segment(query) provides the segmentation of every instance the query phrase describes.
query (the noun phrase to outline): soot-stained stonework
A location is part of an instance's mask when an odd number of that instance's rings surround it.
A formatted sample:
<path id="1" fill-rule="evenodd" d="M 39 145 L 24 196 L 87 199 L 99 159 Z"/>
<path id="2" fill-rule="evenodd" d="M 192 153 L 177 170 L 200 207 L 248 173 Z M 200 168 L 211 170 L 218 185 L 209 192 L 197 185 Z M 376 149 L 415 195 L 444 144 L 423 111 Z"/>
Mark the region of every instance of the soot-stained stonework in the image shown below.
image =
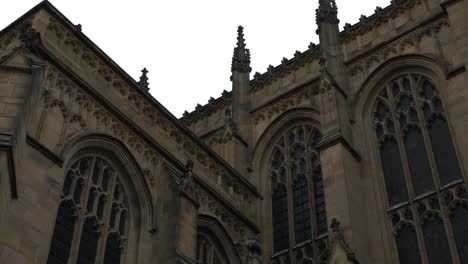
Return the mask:
<path id="1" fill-rule="evenodd" d="M 231 66 L 232 92 L 224 90 L 219 98 L 211 97 L 208 103 L 177 119 L 151 95 L 147 68 L 143 69 L 139 81 L 134 80 L 86 36 L 79 25 L 75 25 L 46 0 L 0 31 L 0 263 L 108 263 L 273 264 L 384 263 L 468 263 L 468 170 L 468 117 L 466 64 L 468 60 L 468 2 L 464 0 L 393 0 L 388 7 L 377 7 L 374 15 L 361 17 L 359 23 L 339 29 L 339 1 L 320 0 L 318 9 L 309 18 L 318 25 L 319 44 L 311 43 L 306 51 L 297 51 L 276 66 L 270 65 L 265 73 L 251 73 L 251 51 L 247 47 L 249 37 L 239 25 Z"/>

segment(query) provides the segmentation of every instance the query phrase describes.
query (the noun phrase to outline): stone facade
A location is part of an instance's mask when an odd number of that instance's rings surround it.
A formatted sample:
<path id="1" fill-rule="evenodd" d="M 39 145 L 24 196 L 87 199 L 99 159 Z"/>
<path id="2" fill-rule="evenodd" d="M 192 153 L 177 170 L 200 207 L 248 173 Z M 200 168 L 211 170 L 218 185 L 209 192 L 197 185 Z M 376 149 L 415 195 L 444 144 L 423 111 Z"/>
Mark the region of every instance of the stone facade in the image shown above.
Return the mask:
<path id="1" fill-rule="evenodd" d="M 467 208 L 468 152 L 468 107 L 466 103 L 468 76 L 465 67 L 468 61 L 468 2 L 463 0 L 394 0 L 389 7 L 375 9 L 376 13 L 338 31 L 338 11 L 333 0 L 321 0 L 316 16 L 320 44 L 311 44 L 307 51 L 295 53 L 293 58 L 284 58 L 281 65 L 269 67 L 267 73 L 250 75 L 250 53 L 240 26 L 232 64 L 232 90 L 177 119 L 149 94 L 146 70 L 138 83 L 116 64 L 62 14 L 45 0 L 0 32 L 0 263 L 67 263 L 50 260 L 64 258 L 78 264 L 86 252 L 91 250 L 95 263 L 115 263 L 115 253 L 122 263 L 215 263 L 230 264 L 251 263 L 397 263 L 404 258 L 398 239 L 401 229 L 413 226 L 421 263 L 432 263 L 431 244 L 425 234 L 426 219 L 438 214 L 446 229 L 448 255 L 453 263 L 466 263 L 468 247 L 459 237 L 456 222 L 450 218 L 459 208 Z M 436 191 L 419 196 L 410 191 L 410 201 L 396 205 L 389 203 L 390 192 L 379 147 L 380 124 L 373 116 L 377 115 L 376 101 L 390 100 L 385 90 L 397 92 L 386 84 L 401 78 L 425 78 L 437 88 L 428 103 L 447 123 L 461 177 L 445 185 L 435 179 Z M 306 180 L 307 196 L 308 226 L 312 226 L 310 236 L 298 242 L 301 229 L 297 229 L 295 185 L 301 164 L 307 172 L 321 177 Z M 276 221 L 275 191 L 278 186 L 285 186 L 286 222 Z M 72 230 L 68 247 L 63 245 L 65 232 L 58 227 L 65 224 L 67 205 L 72 209 Z M 306 148 L 300 152 L 311 160 L 294 159 L 297 145 Z M 393 138 L 395 133 L 387 118 L 382 129 Z M 279 233 L 286 234 L 286 247 L 278 249 Z M 84 240 L 90 219 L 97 241 L 91 235 Z M 437 158 L 430 154 L 431 171 L 436 171 Z M 418 100 L 410 106 L 409 117 L 419 105 Z M 406 176 L 414 168 L 403 162 Z M 275 163 L 277 151 L 284 162 Z M 426 216 L 421 208 L 437 213 Z M 424 132 L 425 140 L 430 141 L 430 132 Z M 325 232 L 318 232 L 324 220 Z M 427 153 L 438 152 L 435 145 Z M 282 223 L 287 230 L 277 230 Z"/>

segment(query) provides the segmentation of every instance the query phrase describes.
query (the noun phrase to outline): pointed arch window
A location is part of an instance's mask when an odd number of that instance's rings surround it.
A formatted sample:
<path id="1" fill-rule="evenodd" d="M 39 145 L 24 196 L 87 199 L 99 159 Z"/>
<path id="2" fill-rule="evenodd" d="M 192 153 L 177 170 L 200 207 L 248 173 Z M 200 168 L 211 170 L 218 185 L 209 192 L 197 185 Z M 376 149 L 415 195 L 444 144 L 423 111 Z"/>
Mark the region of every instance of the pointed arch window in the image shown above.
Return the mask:
<path id="1" fill-rule="evenodd" d="M 457 230 L 461 221 L 468 222 L 468 215 L 455 212 L 463 212 L 458 205 L 466 201 L 466 188 L 440 94 L 433 82 L 428 78 L 420 74 L 404 74 L 395 78 L 385 85 L 378 97 L 373 113 L 373 124 L 379 147 L 380 158 L 389 206 L 388 213 L 394 229 L 395 241 L 400 263 L 457 263 L 458 259 L 465 264 L 463 249 L 467 242 L 463 237 L 468 237 L 467 229 Z M 447 199 L 457 200 L 459 202 L 447 201 Z"/>
<path id="2" fill-rule="evenodd" d="M 272 214 L 273 250 L 275 254 L 281 253 L 282 261 L 296 261 L 293 256 L 292 260 L 289 253 L 283 254 L 293 248 L 305 253 L 300 255 L 305 258 L 316 259 L 318 255 L 313 252 L 321 252 L 327 249 L 318 245 L 317 240 L 326 236 L 327 226 L 324 193 L 319 154 L 315 149 L 316 144 L 320 141 L 320 133 L 315 127 L 304 125 L 299 125 L 293 127 L 280 137 L 273 149 L 270 166 L 272 193 Z"/>
<path id="3" fill-rule="evenodd" d="M 120 182 L 117 172 L 111 164 L 104 159 L 90 156 L 81 158 L 73 163 L 66 173 L 65 180 L 61 196 L 61 200 L 57 215 L 47 262 L 49 264 L 60 264 L 77 263 L 81 264 L 108 263 L 123 263 L 123 254 L 126 245 L 128 216 L 127 201 Z"/>

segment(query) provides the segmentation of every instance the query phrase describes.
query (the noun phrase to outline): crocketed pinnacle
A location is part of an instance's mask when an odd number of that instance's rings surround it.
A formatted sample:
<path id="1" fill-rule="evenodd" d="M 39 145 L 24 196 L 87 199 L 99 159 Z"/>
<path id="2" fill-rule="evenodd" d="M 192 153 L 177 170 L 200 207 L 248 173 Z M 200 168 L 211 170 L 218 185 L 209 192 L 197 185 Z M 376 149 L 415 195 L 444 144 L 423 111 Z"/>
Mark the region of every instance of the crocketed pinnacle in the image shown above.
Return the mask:
<path id="1" fill-rule="evenodd" d="M 319 7 L 316 11 L 316 21 L 320 29 L 320 25 L 323 21 L 324 22 L 332 24 L 337 24 L 339 23 L 338 16 L 338 9 L 335 0 L 319 0 Z"/>
<path id="2" fill-rule="evenodd" d="M 237 45 L 234 49 L 234 53 L 232 63 L 232 71 L 243 72 L 249 72 L 251 71 L 250 62 L 250 51 L 246 47 L 243 31 L 243 27 L 239 26 L 238 28 Z"/>
<path id="3" fill-rule="evenodd" d="M 141 72 L 142 72 L 142 74 L 138 83 L 139 87 L 145 91 L 149 91 L 149 84 L 147 75 L 148 71 L 145 67 Z"/>

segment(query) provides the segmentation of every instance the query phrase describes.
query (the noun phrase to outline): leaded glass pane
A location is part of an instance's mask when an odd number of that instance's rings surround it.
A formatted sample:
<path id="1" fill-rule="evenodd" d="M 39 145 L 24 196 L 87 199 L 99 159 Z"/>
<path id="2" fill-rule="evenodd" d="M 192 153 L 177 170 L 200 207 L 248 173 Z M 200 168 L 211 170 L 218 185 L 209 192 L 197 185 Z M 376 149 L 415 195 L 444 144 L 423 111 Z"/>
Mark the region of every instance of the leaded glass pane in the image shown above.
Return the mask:
<path id="1" fill-rule="evenodd" d="M 457 249 L 459 256 L 461 264 L 468 264 L 468 204 L 464 204 L 456 208 L 453 212 L 451 216 L 451 220 L 453 228 L 453 232 L 455 236 L 455 240 L 457 245 Z"/>
<path id="2" fill-rule="evenodd" d="M 304 176 L 301 176 L 295 183 L 293 187 L 293 198 L 294 220 L 295 239 L 296 244 L 311 239 L 312 234 L 311 230 L 310 207 L 309 194 L 308 189 L 308 185 L 307 181 Z"/>
<path id="3" fill-rule="evenodd" d="M 278 252 L 289 248 L 289 231 L 288 216 L 287 193 L 286 188 L 281 184 L 273 193 L 272 200 L 273 222 L 273 231 L 274 251 Z"/>
<path id="4" fill-rule="evenodd" d="M 297 244 L 312 240 L 312 244 L 308 244 L 310 253 L 316 249 L 314 238 L 327 232 L 327 226 L 324 193 L 319 154 L 315 148 L 321 139 L 319 131 L 315 127 L 304 125 L 299 125 L 288 130 L 276 143 L 271 154 L 271 174 L 273 227 L 273 252 L 277 253 L 289 249 L 290 240 Z M 278 257 L 284 260 L 289 252 L 284 252 Z M 293 226 L 293 233 L 289 234 L 289 220 Z M 318 257 L 311 253 L 312 258 Z M 318 230 L 313 230 L 316 225 Z"/>
<path id="5" fill-rule="evenodd" d="M 445 200 L 444 206 L 452 207 L 462 196 L 450 189 L 446 189 L 446 185 L 464 179 L 462 174 L 439 92 L 429 79 L 420 74 L 406 74 L 397 77 L 388 83 L 378 97 L 373 114 L 373 124 L 379 145 L 383 172 L 390 206 L 389 218 L 395 229 L 397 246 L 400 264 L 413 263 L 422 263 L 419 248 L 425 246 L 426 252 L 424 257 L 430 263 L 449 263 L 456 262 L 455 255 L 451 255 L 451 245 L 457 244 L 461 263 L 467 264 L 466 246 L 468 211 L 454 211 L 451 219 L 453 230 L 448 229 L 443 220 L 447 219 L 446 209 L 441 208 L 439 201 Z M 406 207 L 394 206 L 403 202 L 409 202 Z M 439 177 L 441 181 L 434 181 L 435 174 Z M 414 218 L 411 214 L 412 210 L 418 213 Z M 386 124 L 396 124 L 390 129 Z M 455 234 L 455 241 L 449 242 L 453 239 L 451 234 Z M 443 191 L 443 197 L 436 190 Z M 418 237 L 422 237 L 422 241 L 418 241 Z M 421 197 L 422 193 L 428 197 Z M 414 204 L 420 205 L 414 208 Z"/>
<path id="6" fill-rule="evenodd" d="M 91 218 L 87 218 L 84 223 L 83 226 L 78 254 L 77 264 L 95 264 L 96 255 L 97 251 L 99 236 L 97 229 L 97 225 L 94 219 Z"/>
<path id="7" fill-rule="evenodd" d="M 62 194 L 62 200 L 58 211 L 47 264 L 68 264 L 75 261 L 69 259 L 72 255 L 76 256 L 76 263 L 80 264 L 95 263 L 98 255 L 103 253 L 96 252 L 98 248 L 103 248 L 104 263 L 118 263 L 123 250 L 127 220 L 127 209 L 125 205 L 126 201 L 124 193 L 118 188 L 119 182 L 109 163 L 103 159 L 92 157 L 86 157 L 75 162 L 69 169 L 65 178 Z M 100 239 L 100 234 L 106 234 L 105 229 L 111 234 L 104 239 Z M 118 225 L 116 232 L 111 231 L 116 229 L 114 225 Z M 106 247 L 100 246 L 106 242 Z M 111 214 L 106 214 L 108 209 Z M 115 190 L 113 196 L 111 190 Z M 79 238 L 74 241 L 74 237 Z"/>
<path id="8" fill-rule="evenodd" d="M 399 148 L 397 143 L 393 140 L 387 140 L 381 145 L 380 152 L 381 160 L 383 169 L 387 192 L 388 199 L 390 206 L 406 201 L 407 201 L 408 197 L 407 192 L 403 169 L 401 161 Z"/>
<path id="9" fill-rule="evenodd" d="M 113 233 L 109 234 L 107 241 L 104 259 L 104 264 L 119 264 L 121 261 L 122 248 L 121 247 L 121 242 L 117 234 Z"/>
<path id="10" fill-rule="evenodd" d="M 444 225 L 441 219 L 437 216 L 434 216 L 426 222 L 423 226 L 424 242 L 425 240 L 426 248 L 428 253 L 428 257 L 429 263 L 434 264 L 448 263 L 452 263 L 450 252 Z"/>
<path id="11" fill-rule="evenodd" d="M 405 145 L 408 162 L 409 167 L 414 189 L 415 194 L 419 195 L 429 191 L 434 190 L 434 186 L 432 178 L 432 174 L 429 163 L 426 150 L 425 144 L 420 131 L 414 128 L 410 128 L 405 137 Z"/>
<path id="12" fill-rule="evenodd" d="M 445 185 L 454 181 L 462 179 L 461 173 L 454 147 L 451 137 L 449 129 L 446 121 L 440 118 L 436 118 L 431 122 L 429 129 L 430 139 L 431 137 L 432 148 L 436 162 L 441 184 Z"/>
<path id="13" fill-rule="evenodd" d="M 70 253 L 71 242 L 73 238 L 75 222 L 74 212 L 75 210 L 72 201 L 62 201 L 59 208 L 55 224 L 54 231 L 50 248 L 47 264 L 67 264 Z"/>
<path id="14" fill-rule="evenodd" d="M 398 253 L 400 264 L 420 264 L 421 260 L 418 242 L 414 229 L 409 226 L 404 226 L 399 232 L 396 237 L 396 241 Z"/>
<path id="15" fill-rule="evenodd" d="M 313 178 L 315 186 L 315 194 L 314 192 L 315 204 L 316 216 L 317 232 L 318 236 L 326 233 L 328 229 L 327 222 L 326 210 L 324 192 L 323 180 L 321 170 L 319 169 L 313 176 Z"/>

